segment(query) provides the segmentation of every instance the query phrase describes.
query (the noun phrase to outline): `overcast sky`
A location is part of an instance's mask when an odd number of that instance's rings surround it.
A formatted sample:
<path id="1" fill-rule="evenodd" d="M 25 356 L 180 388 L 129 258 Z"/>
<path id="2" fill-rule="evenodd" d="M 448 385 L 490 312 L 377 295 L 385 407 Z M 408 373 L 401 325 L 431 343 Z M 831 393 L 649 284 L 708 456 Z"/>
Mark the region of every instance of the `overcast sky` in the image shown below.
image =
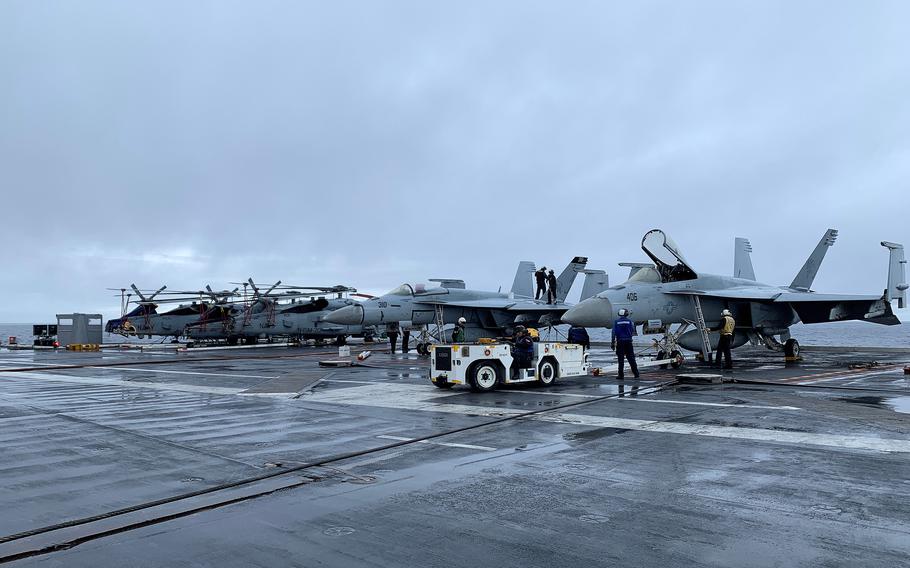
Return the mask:
<path id="1" fill-rule="evenodd" d="M 104 288 L 124 286 L 190 288 L 247 278 L 307 285 L 345 283 L 373 293 L 435 276 L 463 278 L 474 288 L 508 287 L 520 259 L 562 268 L 573 255 L 584 255 L 618 282 L 627 275 L 616 262 L 645 260 L 639 242 L 648 229 L 661 226 L 673 236 L 697 271 L 731 273 L 734 236 L 750 237 L 758 280 L 787 285 L 828 226 L 842 231 L 814 285 L 819 291 L 878 293 L 885 287 L 887 254 L 878 241 L 910 242 L 910 35 L 908 2 L 423 2 L 227 2 L 48 2 L 4 0 L 0 13 L 0 323 L 51 320 L 56 312 L 95 311 L 117 316 L 119 303 Z"/>

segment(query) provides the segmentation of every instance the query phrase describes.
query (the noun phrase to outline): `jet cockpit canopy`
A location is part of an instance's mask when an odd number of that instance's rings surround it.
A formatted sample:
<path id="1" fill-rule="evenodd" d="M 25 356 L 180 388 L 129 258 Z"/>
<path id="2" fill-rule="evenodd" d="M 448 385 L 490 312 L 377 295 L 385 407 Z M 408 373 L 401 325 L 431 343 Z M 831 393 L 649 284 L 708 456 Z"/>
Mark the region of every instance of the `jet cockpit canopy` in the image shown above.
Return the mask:
<path id="1" fill-rule="evenodd" d="M 642 249 L 654 262 L 663 282 L 672 282 L 695 279 L 697 274 L 684 258 L 675 242 L 660 229 L 654 229 L 645 234 L 642 240 Z"/>
<path id="2" fill-rule="evenodd" d="M 442 287 L 437 287 L 429 286 L 424 283 L 416 283 L 412 285 L 405 283 L 387 293 L 386 296 L 417 296 L 428 295 L 447 294 L 449 289 Z"/>
<path id="3" fill-rule="evenodd" d="M 414 289 L 410 284 L 404 283 L 390 291 L 384 295 L 405 296 L 414 296 Z"/>

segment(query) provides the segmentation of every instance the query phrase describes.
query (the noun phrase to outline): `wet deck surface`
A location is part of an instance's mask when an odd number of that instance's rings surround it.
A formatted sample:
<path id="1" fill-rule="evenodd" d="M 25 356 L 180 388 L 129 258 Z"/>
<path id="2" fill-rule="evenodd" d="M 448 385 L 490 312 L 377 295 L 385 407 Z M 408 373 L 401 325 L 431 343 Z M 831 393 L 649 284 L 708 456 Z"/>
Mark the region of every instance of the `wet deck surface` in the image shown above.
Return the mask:
<path id="1" fill-rule="evenodd" d="M 16 566 L 588 566 L 898 566 L 910 564 L 910 379 L 903 372 L 910 350 L 804 350 L 802 362 L 785 364 L 778 353 L 737 349 L 733 384 L 655 388 L 674 379 L 678 371 L 647 369 L 639 381 L 620 383 L 609 377 L 567 379 L 550 388 L 512 388 L 485 394 L 433 388 L 423 358 L 374 352 L 364 368 L 319 368 L 318 360 L 337 358 L 335 349 L 310 347 L 179 353 L 90 353 L 0 352 L 0 369 L 32 369 L 0 372 L 0 557 L 90 536 L 79 545 L 14 561 Z M 125 530 L 134 520 L 125 515 L 106 522 L 122 531 L 98 539 L 100 520 L 70 530 L 2 541 L 7 536 L 326 460 L 330 462 L 168 505 L 169 511 L 147 510 L 146 520 L 173 514 L 174 519 Z M 608 363 L 607 351 L 595 348 L 594 362 Z M 415 443 L 406 441 L 453 430 L 461 431 Z M 337 461 L 331 458 L 360 451 L 362 455 Z"/>

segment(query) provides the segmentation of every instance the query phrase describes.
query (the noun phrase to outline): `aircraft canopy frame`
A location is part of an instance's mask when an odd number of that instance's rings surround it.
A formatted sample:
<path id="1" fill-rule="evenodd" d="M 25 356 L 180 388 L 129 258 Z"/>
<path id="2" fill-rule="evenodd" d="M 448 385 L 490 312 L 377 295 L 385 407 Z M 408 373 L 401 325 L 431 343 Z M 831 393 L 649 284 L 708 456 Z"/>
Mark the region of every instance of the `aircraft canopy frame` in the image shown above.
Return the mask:
<path id="1" fill-rule="evenodd" d="M 653 229 L 644 235 L 641 245 L 642 249 L 655 263 L 662 282 L 673 282 L 696 279 L 698 275 L 684 257 L 675 242 L 660 229 Z"/>

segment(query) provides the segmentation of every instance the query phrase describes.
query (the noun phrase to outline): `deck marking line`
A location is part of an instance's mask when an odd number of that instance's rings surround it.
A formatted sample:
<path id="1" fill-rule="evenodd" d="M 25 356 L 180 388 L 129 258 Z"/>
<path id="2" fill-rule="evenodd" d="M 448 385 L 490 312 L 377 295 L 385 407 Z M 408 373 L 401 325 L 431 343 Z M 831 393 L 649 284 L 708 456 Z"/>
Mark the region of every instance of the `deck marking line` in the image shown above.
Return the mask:
<path id="1" fill-rule="evenodd" d="M 678 400 L 652 399 L 645 397 L 637 397 L 633 398 L 627 397 L 616 398 L 618 400 L 657 403 L 674 404 L 702 406 L 719 407 L 744 408 L 768 410 L 787 410 L 792 411 L 803 410 L 802 408 L 791 406 L 779 406 L 757 405 L 726 403 L 699 402 Z"/>
<path id="2" fill-rule="evenodd" d="M 89 366 L 90 369 L 99 369 L 117 371 L 123 370 L 123 371 L 146 372 L 168 374 L 195 375 L 202 376 L 209 376 L 235 378 L 243 378 L 264 379 L 269 380 L 279 378 L 279 376 L 272 376 L 250 375 L 241 374 L 219 373 L 171 370 L 147 368 L 111 367 L 107 367 Z"/>
<path id="3" fill-rule="evenodd" d="M 435 442 L 428 440 L 421 440 L 416 443 L 430 444 L 449 447 L 485 451 L 497 451 L 497 448 L 476 445 L 455 443 L 439 442 Z M 377 438 L 396 441 L 410 441 L 414 440 L 413 438 L 389 435 L 378 435 Z"/>
<path id="4" fill-rule="evenodd" d="M 910 439 L 895 439 L 799 432 L 746 427 L 734 427 L 700 424 L 691 424 L 667 421 L 634 419 L 577 414 L 554 414 L 529 415 L 528 420 L 665 433 L 680 434 L 821 446 L 837 448 L 910 453 Z M 525 415 L 525 410 L 435 402 L 443 398 L 462 395 L 458 392 L 452 393 L 428 392 L 424 386 L 383 384 L 314 393 L 303 399 L 308 401 L 352 406 L 368 406 L 443 413 L 466 414 L 482 417 L 496 417 Z"/>

